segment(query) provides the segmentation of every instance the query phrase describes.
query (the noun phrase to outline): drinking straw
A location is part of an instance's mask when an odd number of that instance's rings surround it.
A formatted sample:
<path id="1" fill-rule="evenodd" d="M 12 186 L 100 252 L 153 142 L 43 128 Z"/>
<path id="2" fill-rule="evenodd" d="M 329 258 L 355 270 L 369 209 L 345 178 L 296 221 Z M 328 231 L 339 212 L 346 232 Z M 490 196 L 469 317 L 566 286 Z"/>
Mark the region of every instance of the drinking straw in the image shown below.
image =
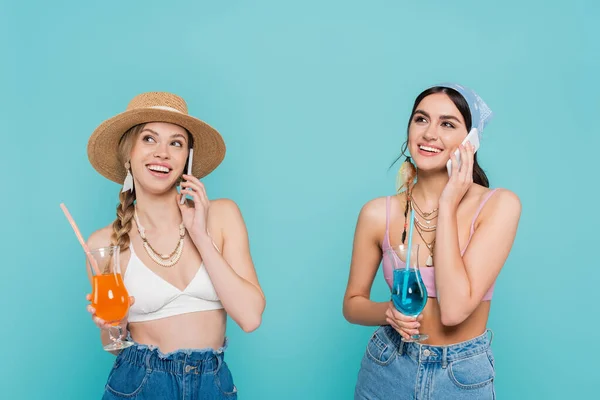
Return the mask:
<path id="1" fill-rule="evenodd" d="M 406 258 L 406 267 L 408 270 L 410 263 L 410 258 L 412 250 L 413 226 L 414 228 L 414 211 L 411 207 L 410 220 L 408 236 L 408 245 L 407 243 L 408 250 Z"/>
<path id="2" fill-rule="evenodd" d="M 408 271 L 410 267 L 410 261 L 412 250 L 413 226 L 414 228 L 414 211 L 411 207 L 410 222 L 408 236 L 407 252 L 406 259 L 404 279 L 403 286 L 404 290 L 402 292 L 402 300 L 403 304 L 406 300 L 406 298 L 408 283 L 408 275 L 409 277 Z"/>
<path id="3" fill-rule="evenodd" d="M 101 275 L 99 268 L 96 261 L 93 257 L 89 252 L 89 249 L 84 240 L 74 220 L 65 205 L 61 202 L 60 206 L 73 229 L 75 233 L 89 260 L 92 267 L 97 275 Z"/>

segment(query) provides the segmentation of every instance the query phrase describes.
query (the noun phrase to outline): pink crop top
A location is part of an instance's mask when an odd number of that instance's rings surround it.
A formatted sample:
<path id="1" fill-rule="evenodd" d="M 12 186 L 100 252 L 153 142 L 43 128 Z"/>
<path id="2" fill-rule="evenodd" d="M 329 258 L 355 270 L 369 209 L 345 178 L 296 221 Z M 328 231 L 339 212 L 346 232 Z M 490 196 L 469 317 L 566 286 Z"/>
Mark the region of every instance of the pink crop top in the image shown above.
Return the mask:
<path id="1" fill-rule="evenodd" d="M 382 262 L 384 277 L 391 290 L 393 282 L 393 274 L 391 262 L 385 255 L 386 252 L 391 249 L 389 237 L 390 202 L 390 195 L 386 199 L 386 230 L 382 245 L 382 251 L 384 254 Z M 434 267 L 420 267 L 421 275 L 428 293 L 428 297 L 436 297 L 436 293 L 434 271 Z M 485 204 L 496 191 L 498 189 L 493 189 L 484 197 L 477 210 L 472 221 L 469 238 L 464 248 L 461 252 L 461 256 L 463 255 L 474 233 L 474 228 L 475 222 Z M 493 294 L 495 283 L 495 281 L 483 298 L 482 301 L 491 300 Z"/>

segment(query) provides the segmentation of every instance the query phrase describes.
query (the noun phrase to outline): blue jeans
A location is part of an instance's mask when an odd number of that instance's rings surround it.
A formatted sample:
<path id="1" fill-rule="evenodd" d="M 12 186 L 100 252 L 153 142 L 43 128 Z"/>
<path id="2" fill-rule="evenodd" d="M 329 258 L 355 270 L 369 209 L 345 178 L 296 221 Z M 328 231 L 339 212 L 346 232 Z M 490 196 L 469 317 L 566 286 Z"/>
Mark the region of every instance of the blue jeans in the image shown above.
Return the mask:
<path id="1" fill-rule="evenodd" d="M 164 400 L 173 399 L 190 400 L 237 399 L 237 390 L 233 382 L 231 373 L 224 360 L 225 345 L 217 351 L 210 349 L 197 350 L 193 349 L 180 350 L 166 354 L 144 345 L 137 344 L 123 350 L 117 357 L 108 378 L 104 393 L 103 400 L 124 399 Z"/>
<path id="2" fill-rule="evenodd" d="M 487 332 L 471 340 L 447 346 L 436 346 L 413 343 L 403 343 L 400 336 L 391 326 L 382 326 L 374 332 L 368 344 L 361 365 L 355 389 L 355 399 L 365 399 L 374 400 L 378 399 L 451 400 L 495 400 L 494 381 L 495 373 L 493 357 Z"/>

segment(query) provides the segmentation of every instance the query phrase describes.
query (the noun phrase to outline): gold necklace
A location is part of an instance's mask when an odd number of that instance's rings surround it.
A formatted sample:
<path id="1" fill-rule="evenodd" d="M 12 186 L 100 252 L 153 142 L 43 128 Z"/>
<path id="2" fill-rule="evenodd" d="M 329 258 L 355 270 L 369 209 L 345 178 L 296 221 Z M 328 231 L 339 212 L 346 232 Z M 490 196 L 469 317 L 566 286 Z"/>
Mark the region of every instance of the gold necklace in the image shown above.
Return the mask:
<path id="1" fill-rule="evenodd" d="M 145 230 L 139 221 L 136 208 L 134 212 L 135 221 L 138 228 L 138 231 L 143 242 L 143 246 L 146 252 L 154 262 L 166 268 L 172 267 L 174 265 L 179 261 L 183 250 L 185 233 L 186 231 L 183 221 L 180 225 L 179 230 L 180 239 L 174 251 L 169 254 L 161 254 L 152 248 L 145 235 Z"/>
<path id="2" fill-rule="evenodd" d="M 425 229 L 432 229 L 431 225 L 432 221 L 436 219 L 438 215 L 437 216 L 438 209 L 436 208 L 430 212 L 423 212 L 418 205 L 414 200 L 415 199 L 410 198 L 410 206 L 416 213 L 421 220 L 425 222 L 424 226 L 421 222 L 421 226 Z M 416 221 L 420 223 L 420 222 L 417 218 Z"/>
<path id="3" fill-rule="evenodd" d="M 418 205 L 411 196 L 410 201 L 411 206 L 421 218 L 425 221 L 425 225 L 421 222 L 415 217 L 415 229 L 423 241 L 429 251 L 429 255 L 426 261 L 426 265 L 429 267 L 433 266 L 433 260 L 435 240 L 435 235 L 433 240 L 429 242 L 425 240 L 423 232 L 436 232 L 437 224 L 433 225 L 430 225 L 433 220 L 437 217 L 438 208 L 433 209 L 431 212 L 423 212 Z"/>
<path id="4" fill-rule="evenodd" d="M 426 220 L 426 222 L 428 225 L 423 225 L 423 224 L 415 215 L 415 222 L 423 231 L 430 232 L 435 231 L 437 227 L 437 225 L 429 225 L 430 223 L 432 221 Z"/>
<path id="5" fill-rule="evenodd" d="M 425 219 L 434 214 L 438 211 L 438 207 L 429 212 L 423 212 L 418 205 L 414 200 L 414 199 L 411 195 L 410 197 L 410 201 L 413 207 L 417 212 L 420 215 Z M 430 218 L 436 218 L 437 214 Z"/>
<path id="6" fill-rule="evenodd" d="M 435 242 L 436 241 L 435 236 L 431 242 L 427 242 L 424 237 L 420 229 L 418 227 L 416 230 L 421 238 L 425 244 L 429 252 L 429 255 L 426 261 L 426 265 L 429 267 L 433 266 L 433 253 Z"/>

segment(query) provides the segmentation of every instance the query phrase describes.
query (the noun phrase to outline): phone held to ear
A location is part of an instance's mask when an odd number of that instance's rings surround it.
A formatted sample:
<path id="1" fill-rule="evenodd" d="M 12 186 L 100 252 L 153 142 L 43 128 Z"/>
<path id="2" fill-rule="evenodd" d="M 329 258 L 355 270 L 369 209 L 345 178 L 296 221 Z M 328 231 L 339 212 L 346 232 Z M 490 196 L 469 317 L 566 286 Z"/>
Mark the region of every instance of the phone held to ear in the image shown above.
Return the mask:
<path id="1" fill-rule="evenodd" d="M 473 145 L 475 153 L 479 149 L 480 145 L 479 137 L 477 128 L 473 128 L 469 133 L 465 139 L 463 140 L 462 145 L 466 145 L 467 142 L 469 142 Z M 458 164 L 459 169 L 461 165 L 460 152 L 458 148 L 455 152 L 455 154 Z M 451 175 L 452 167 L 452 158 L 447 163 L 447 168 L 449 176 Z"/>
<path id="2" fill-rule="evenodd" d="M 189 155 L 187 169 L 187 175 L 192 175 L 192 171 L 193 155 L 193 148 L 190 148 L 189 151 Z M 186 196 L 184 194 L 181 199 L 180 204 L 182 205 L 184 204 L 186 200 Z"/>

